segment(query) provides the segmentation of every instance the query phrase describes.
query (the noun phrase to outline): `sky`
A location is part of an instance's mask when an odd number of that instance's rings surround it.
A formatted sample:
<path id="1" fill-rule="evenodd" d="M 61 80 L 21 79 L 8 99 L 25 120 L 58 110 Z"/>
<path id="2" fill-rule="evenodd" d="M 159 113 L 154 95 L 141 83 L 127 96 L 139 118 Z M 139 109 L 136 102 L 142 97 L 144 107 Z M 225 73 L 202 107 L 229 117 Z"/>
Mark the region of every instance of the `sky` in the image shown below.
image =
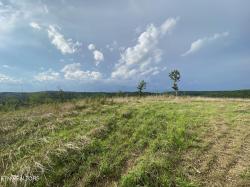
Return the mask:
<path id="1" fill-rule="evenodd" d="M 187 1 L 175 0 L 52 0 L 0 0 L 0 92 L 10 91 L 25 92 L 50 90 L 81 91 L 103 91 L 107 92 L 124 91 L 135 91 L 139 81 L 144 79 L 147 83 L 147 91 L 161 92 L 170 91 L 172 82 L 167 74 L 177 68 L 181 74 L 179 85 L 180 90 L 233 90 L 250 88 L 250 0 L 191 0 Z"/>

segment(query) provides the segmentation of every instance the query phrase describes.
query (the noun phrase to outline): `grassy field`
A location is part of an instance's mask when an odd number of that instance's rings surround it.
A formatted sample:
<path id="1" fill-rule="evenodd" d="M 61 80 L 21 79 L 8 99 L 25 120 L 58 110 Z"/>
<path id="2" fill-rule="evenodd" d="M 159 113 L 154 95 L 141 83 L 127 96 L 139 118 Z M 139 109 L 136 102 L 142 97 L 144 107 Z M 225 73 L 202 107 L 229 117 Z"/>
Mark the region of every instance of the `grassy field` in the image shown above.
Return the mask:
<path id="1" fill-rule="evenodd" d="M 250 186 L 250 100 L 245 99 L 224 99 L 180 97 L 165 97 L 149 96 L 140 98 L 133 97 L 109 99 L 85 99 L 62 103 L 44 104 L 37 106 L 10 111 L 0 112 L 0 166 L 1 186 L 108 186 L 123 186 L 127 187 L 140 186 Z M 33 176 L 32 180 L 21 180 L 20 178 L 28 179 Z M 13 181 L 13 176 L 19 178 Z"/>

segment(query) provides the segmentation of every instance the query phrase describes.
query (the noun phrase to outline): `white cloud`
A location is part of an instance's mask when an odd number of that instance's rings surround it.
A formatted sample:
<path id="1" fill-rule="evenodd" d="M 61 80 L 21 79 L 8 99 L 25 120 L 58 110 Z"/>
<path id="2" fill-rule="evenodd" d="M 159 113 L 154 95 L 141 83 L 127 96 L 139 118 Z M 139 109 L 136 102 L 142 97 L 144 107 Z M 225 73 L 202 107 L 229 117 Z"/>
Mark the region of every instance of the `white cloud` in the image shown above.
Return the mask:
<path id="1" fill-rule="evenodd" d="M 98 65 L 100 62 L 104 60 L 104 56 L 103 53 L 97 50 L 94 50 L 93 53 L 96 65 Z"/>
<path id="2" fill-rule="evenodd" d="M 10 33 L 10 32 L 23 23 L 27 24 L 26 23 L 26 21 L 29 21 L 32 17 L 32 19 L 39 16 L 43 14 L 47 11 L 45 7 L 47 6 L 41 2 L 23 1 L 14 1 L 10 0 L 12 1 L 1 1 L 0 6 L 0 31 L 1 35 Z"/>
<path id="3" fill-rule="evenodd" d="M 13 43 L 14 44 L 21 42 L 26 42 L 28 41 L 23 41 L 21 37 L 18 41 L 18 42 L 14 39 L 17 37 L 14 37 L 13 32 L 14 32 L 19 28 L 23 28 L 23 26 L 27 26 L 27 24 L 29 24 L 31 20 L 42 20 L 41 18 L 45 13 L 44 6 L 43 2 L 39 1 L 25 1 L 7 0 L 3 0 L 5 1 L 1 1 L 0 8 L 0 48 L 8 48 L 9 44 Z"/>
<path id="4" fill-rule="evenodd" d="M 3 74 L 0 74 L 0 83 L 9 81 L 10 79 L 11 81 L 11 78 Z"/>
<path id="5" fill-rule="evenodd" d="M 217 33 L 212 36 L 208 37 L 201 38 L 195 41 L 191 44 L 190 49 L 180 56 L 186 56 L 190 54 L 194 53 L 198 51 L 204 47 L 212 42 L 216 41 L 218 39 L 224 37 L 226 37 L 230 34 L 227 32 L 223 32 L 225 33 Z"/>
<path id="6" fill-rule="evenodd" d="M 93 44 L 89 44 L 88 47 L 89 50 L 92 51 L 94 60 L 95 60 L 95 64 L 98 65 L 99 65 L 100 62 L 104 60 L 104 56 L 102 52 L 96 49 L 96 46 Z"/>
<path id="7" fill-rule="evenodd" d="M 42 72 L 35 76 L 34 78 L 39 81 L 41 82 L 46 81 L 54 81 L 59 79 L 60 75 L 59 73 L 54 71 L 51 69 L 47 70 L 49 71 Z"/>
<path id="8" fill-rule="evenodd" d="M 14 28 L 15 24 L 20 16 L 21 14 L 20 10 L 13 7 L 13 6 L 2 3 L 1 2 L 0 9 L 0 34 L 5 33 L 13 28 Z"/>
<path id="9" fill-rule="evenodd" d="M 55 26 L 50 25 L 47 31 L 48 33 L 49 39 L 50 39 L 52 44 L 59 50 L 60 50 L 62 54 L 72 54 L 76 52 L 79 48 L 82 45 L 77 41 L 78 42 L 73 42 L 72 39 L 65 39 L 63 35 L 60 33 L 58 31 Z"/>
<path id="10" fill-rule="evenodd" d="M 160 27 L 162 35 L 163 34 L 165 34 L 172 31 L 172 29 L 176 26 L 177 22 L 179 19 L 180 18 L 171 18 L 167 19 Z"/>
<path id="11" fill-rule="evenodd" d="M 21 80 L 18 80 L 4 74 L 1 74 L 0 72 L 0 83 L 17 83 L 15 84 L 21 83 Z"/>
<path id="12" fill-rule="evenodd" d="M 69 64 L 64 67 L 64 68 L 60 71 L 64 73 L 64 78 L 67 80 L 98 80 L 102 78 L 102 74 L 100 72 L 92 71 L 85 71 L 81 70 L 81 64 L 79 63 L 72 63 L 74 64 Z"/>
<path id="13" fill-rule="evenodd" d="M 91 51 L 95 50 L 95 45 L 93 44 L 89 44 L 88 47 L 89 50 Z"/>
<path id="14" fill-rule="evenodd" d="M 41 27 L 38 23 L 34 22 L 30 22 L 30 26 L 35 29 L 40 30 L 41 30 Z"/>
<path id="15" fill-rule="evenodd" d="M 138 38 L 135 46 L 127 48 L 124 52 L 121 53 L 121 57 L 118 64 L 116 64 L 115 68 L 111 75 L 112 78 L 116 78 L 127 79 L 134 77 L 158 74 L 160 70 L 157 64 L 161 59 L 162 54 L 162 50 L 157 47 L 160 38 L 173 29 L 177 23 L 178 19 L 168 18 L 163 24 L 158 27 L 152 24 L 147 27 L 146 31 L 142 33 Z"/>

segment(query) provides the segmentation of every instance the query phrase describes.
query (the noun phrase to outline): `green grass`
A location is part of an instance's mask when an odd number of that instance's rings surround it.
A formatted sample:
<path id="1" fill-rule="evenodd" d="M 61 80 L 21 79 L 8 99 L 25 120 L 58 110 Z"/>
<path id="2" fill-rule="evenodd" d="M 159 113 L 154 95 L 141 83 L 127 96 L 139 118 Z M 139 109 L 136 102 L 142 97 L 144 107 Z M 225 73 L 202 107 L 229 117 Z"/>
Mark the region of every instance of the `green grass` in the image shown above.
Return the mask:
<path id="1" fill-rule="evenodd" d="M 81 100 L 77 102 L 68 102 L 61 104 L 46 104 L 30 108 L 21 109 L 14 112 L 0 112 L 0 176 L 9 176 L 13 175 L 24 176 L 38 176 L 39 180 L 27 183 L 28 186 L 128 186 L 198 186 L 199 182 L 190 180 L 181 167 L 182 155 L 197 144 L 201 126 L 214 117 L 218 111 L 219 102 L 210 102 L 199 100 L 163 98 L 132 98 L 128 100 L 124 99 L 108 100 Z M 2 181 L 2 185 L 11 187 L 12 181 Z M 228 103 L 229 117 L 234 104 Z M 19 181 L 18 185 L 23 187 L 24 183 Z"/>

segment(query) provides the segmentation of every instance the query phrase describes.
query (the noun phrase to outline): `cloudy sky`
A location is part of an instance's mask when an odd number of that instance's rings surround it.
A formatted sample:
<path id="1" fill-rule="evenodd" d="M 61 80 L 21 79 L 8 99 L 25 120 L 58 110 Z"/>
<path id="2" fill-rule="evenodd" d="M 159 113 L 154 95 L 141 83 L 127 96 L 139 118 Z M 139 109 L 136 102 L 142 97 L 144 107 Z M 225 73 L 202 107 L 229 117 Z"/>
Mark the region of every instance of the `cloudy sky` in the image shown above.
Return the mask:
<path id="1" fill-rule="evenodd" d="M 148 91 L 165 91 L 171 89 L 171 81 L 168 77 L 168 73 L 174 69 L 179 69 L 182 75 L 180 85 L 181 90 L 229 90 L 250 88 L 250 0 L 191 0 L 187 1 L 175 0 L 52 0 L 0 0 L 0 91 L 28 91 L 55 90 L 59 89 L 77 91 L 134 91 L 138 81 L 144 79 L 148 84 Z"/>

